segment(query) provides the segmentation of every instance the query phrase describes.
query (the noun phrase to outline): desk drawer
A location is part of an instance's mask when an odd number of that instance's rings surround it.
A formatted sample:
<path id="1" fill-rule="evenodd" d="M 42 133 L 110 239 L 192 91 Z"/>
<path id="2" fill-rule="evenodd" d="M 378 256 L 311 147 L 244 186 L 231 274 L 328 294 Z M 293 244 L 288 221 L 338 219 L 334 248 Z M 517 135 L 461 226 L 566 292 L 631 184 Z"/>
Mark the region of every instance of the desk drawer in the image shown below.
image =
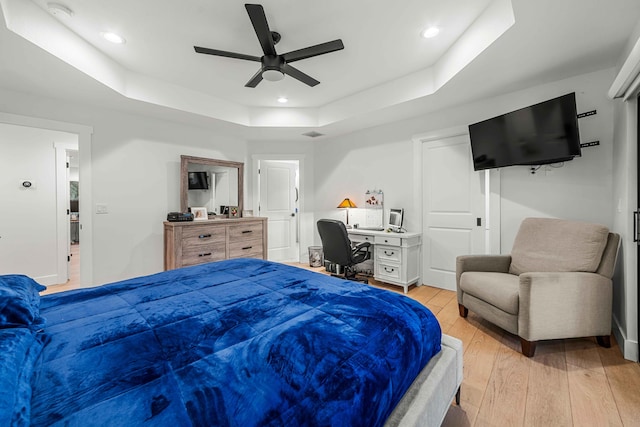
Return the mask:
<path id="1" fill-rule="evenodd" d="M 385 278 L 391 280 L 400 281 L 401 277 L 401 269 L 399 265 L 391 263 L 382 262 L 378 262 L 376 266 L 377 272 L 376 277 L 383 281 Z"/>
<path id="2" fill-rule="evenodd" d="M 218 244 L 200 245 L 193 247 L 183 248 L 182 255 L 182 266 L 187 266 L 222 260 L 226 258 L 224 242 Z"/>
<path id="3" fill-rule="evenodd" d="M 401 254 L 401 249 L 396 246 L 392 246 L 376 245 L 375 248 L 377 261 L 378 260 L 381 262 L 390 261 L 394 262 L 401 263 L 402 259 Z"/>
<path id="4" fill-rule="evenodd" d="M 350 233 L 349 238 L 352 243 L 356 244 L 364 242 L 369 242 L 373 244 L 375 239 L 373 235 L 372 235 L 351 234 Z"/>
<path id="5" fill-rule="evenodd" d="M 229 258 L 238 258 L 242 257 L 253 258 L 264 258 L 263 249 L 263 243 L 261 235 L 260 238 L 251 240 L 233 241 L 229 242 Z"/>
<path id="6" fill-rule="evenodd" d="M 375 244 L 385 245 L 396 246 L 401 246 L 401 238 L 399 237 L 383 236 L 376 236 L 375 239 Z"/>
<path id="7" fill-rule="evenodd" d="M 258 239 L 262 239 L 263 231 L 263 226 L 261 222 L 259 223 L 255 223 L 240 225 L 234 225 L 229 227 L 229 241 L 231 245 L 234 242 L 241 241 L 245 241 Z"/>
<path id="8" fill-rule="evenodd" d="M 226 229 L 223 227 L 212 227 L 204 225 L 202 226 L 198 226 L 184 227 L 182 233 L 182 243 L 183 251 L 193 246 L 210 245 L 214 243 L 219 243 L 224 247 L 226 236 Z"/>

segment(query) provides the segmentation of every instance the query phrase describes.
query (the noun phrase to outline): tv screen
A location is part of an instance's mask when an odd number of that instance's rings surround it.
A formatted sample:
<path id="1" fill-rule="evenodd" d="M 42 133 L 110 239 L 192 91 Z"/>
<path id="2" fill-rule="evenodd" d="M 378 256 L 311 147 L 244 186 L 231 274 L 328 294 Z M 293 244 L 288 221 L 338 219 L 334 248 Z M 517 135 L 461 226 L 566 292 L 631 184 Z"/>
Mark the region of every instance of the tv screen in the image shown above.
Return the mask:
<path id="1" fill-rule="evenodd" d="M 540 165 L 567 161 L 581 155 L 575 92 L 470 125 L 469 130 L 474 166 L 474 171 L 516 165 Z"/>
<path id="2" fill-rule="evenodd" d="M 188 190 L 200 189 L 204 189 L 205 190 L 209 188 L 208 178 L 207 176 L 207 172 L 188 172 Z"/>

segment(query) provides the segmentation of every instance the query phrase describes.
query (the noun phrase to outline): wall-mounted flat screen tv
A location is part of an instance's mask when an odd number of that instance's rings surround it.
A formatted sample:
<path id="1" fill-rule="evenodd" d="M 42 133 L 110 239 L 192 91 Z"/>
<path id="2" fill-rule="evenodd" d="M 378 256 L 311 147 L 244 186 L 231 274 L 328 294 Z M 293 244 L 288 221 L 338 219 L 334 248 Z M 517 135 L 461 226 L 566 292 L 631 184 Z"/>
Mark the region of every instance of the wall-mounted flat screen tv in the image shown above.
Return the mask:
<path id="1" fill-rule="evenodd" d="M 209 189 L 208 176 L 207 172 L 188 172 L 188 189 L 191 190 L 200 189 L 205 190 Z"/>
<path id="2" fill-rule="evenodd" d="M 556 98 L 470 125 L 469 129 L 474 166 L 474 170 L 479 170 L 517 165 L 540 165 L 567 161 L 581 155 L 575 92 Z"/>

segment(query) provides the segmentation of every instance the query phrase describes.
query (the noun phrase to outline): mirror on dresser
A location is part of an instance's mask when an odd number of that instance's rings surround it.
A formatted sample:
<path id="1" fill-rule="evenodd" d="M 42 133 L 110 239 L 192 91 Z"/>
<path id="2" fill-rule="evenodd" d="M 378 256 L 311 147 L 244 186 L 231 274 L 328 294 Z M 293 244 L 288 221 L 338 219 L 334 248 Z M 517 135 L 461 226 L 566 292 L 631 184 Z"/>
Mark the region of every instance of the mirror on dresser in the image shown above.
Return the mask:
<path id="1" fill-rule="evenodd" d="M 222 206 L 237 206 L 240 214 L 243 208 L 243 189 L 244 163 L 238 162 L 181 155 L 180 187 L 180 203 L 182 212 L 187 212 L 189 207 L 206 207 L 208 213 L 224 214 L 220 211 Z"/>

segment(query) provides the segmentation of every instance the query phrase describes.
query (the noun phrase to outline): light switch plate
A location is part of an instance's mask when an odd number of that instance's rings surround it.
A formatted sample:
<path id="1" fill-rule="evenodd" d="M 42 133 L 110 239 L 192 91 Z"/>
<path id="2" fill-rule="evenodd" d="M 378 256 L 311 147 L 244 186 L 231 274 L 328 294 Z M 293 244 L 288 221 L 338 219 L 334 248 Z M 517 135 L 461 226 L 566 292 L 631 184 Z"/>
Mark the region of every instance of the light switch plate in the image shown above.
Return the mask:
<path id="1" fill-rule="evenodd" d="M 108 212 L 108 206 L 105 204 L 96 204 L 96 211 L 95 209 L 96 214 L 107 214 Z"/>

